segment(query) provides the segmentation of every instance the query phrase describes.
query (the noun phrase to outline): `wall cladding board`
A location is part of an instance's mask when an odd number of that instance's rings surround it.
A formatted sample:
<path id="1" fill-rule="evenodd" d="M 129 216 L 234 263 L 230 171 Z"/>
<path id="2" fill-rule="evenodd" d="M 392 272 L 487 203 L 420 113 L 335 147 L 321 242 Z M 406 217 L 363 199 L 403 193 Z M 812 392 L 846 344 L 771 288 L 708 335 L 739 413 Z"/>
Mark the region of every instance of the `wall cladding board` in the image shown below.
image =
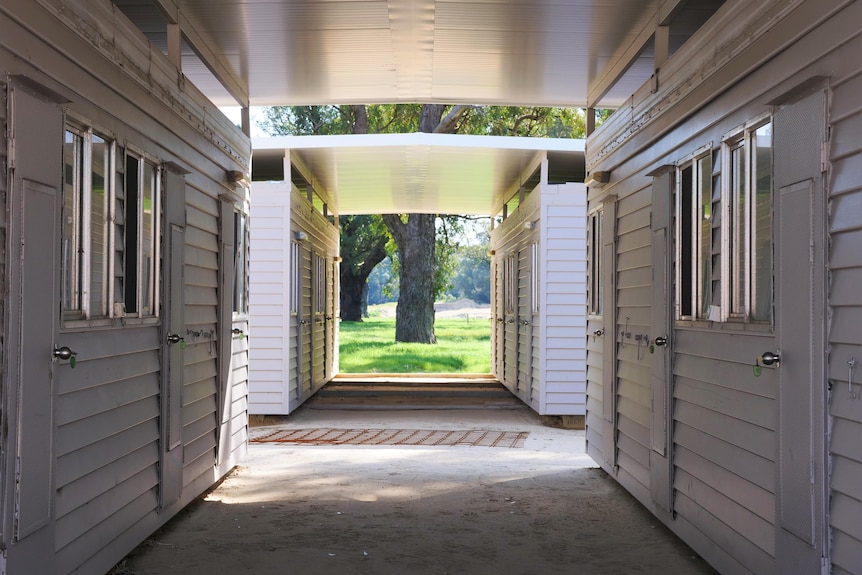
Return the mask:
<path id="1" fill-rule="evenodd" d="M 129 145 L 157 163 L 164 161 L 187 171 L 188 191 L 185 275 L 186 327 L 201 335 L 186 335 L 182 420 L 186 476 L 180 504 L 191 501 L 215 482 L 217 414 L 217 353 L 211 346 L 217 336 L 218 242 L 216 196 L 227 191 L 223 183 L 225 170 L 248 166 L 249 140 L 218 113 L 212 114 L 192 87 L 180 91 L 175 74 L 171 80 L 160 54 L 151 53 L 147 41 L 132 35 L 120 42 L 90 43 L 78 34 L 85 29 L 84 20 L 103 17 L 95 12 L 78 21 L 83 3 L 72 0 L 61 7 L 47 2 L 12 2 L 2 6 L 4 33 L 0 40 L 0 62 L 5 74 L 24 76 L 66 97 L 65 112 L 117 139 L 114 265 L 114 294 L 122 294 L 124 211 L 125 194 L 123 153 Z M 162 328 L 154 318 L 103 320 L 96 330 L 81 322 L 60 326 L 61 343 L 78 352 L 76 368 L 60 361 L 55 366 L 56 393 L 53 470 L 55 491 L 52 524 L 54 549 L 40 550 L 46 554 L 55 553 L 56 572 L 104 572 L 180 509 L 179 505 L 160 509 L 161 392 Z M 241 454 L 245 441 L 245 388 L 247 347 L 236 347 L 229 421 L 232 425 L 231 450 Z M 111 58 L 138 47 L 148 70 L 146 83 L 129 78 L 139 69 L 121 68 Z M 6 201 L 6 137 L 0 141 L 0 160 L 5 172 L 0 182 L 0 198 Z M 113 34 L 119 23 L 114 14 L 91 29 Z M 0 124 L 6 125 L 6 89 L 1 82 Z M 1 241 L 5 242 L 5 215 L 0 224 Z M 62 166 L 56 166 L 58 183 L 62 176 Z M 0 320 L 5 312 L 5 299 L 0 308 Z M 17 57 L 21 50 L 27 51 L 27 58 Z M 4 259 L 0 278 L 6 278 Z"/>
<path id="2" fill-rule="evenodd" d="M 857 572 L 862 551 L 862 522 L 843 512 L 862 503 L 862 449 L 857 441 L 862 412 L 849 405 L 847 359 L 862 358 L 862 345 L 857 327 L 862 318 L 862 293 L 858 289 L 862 221 L 857 217 L 862 201 L 859 179 L 862 163 L 862 105 L 858 97 L 862 76 L 858 54 L 862 44 L 858 27 L 850 24 L 862 17 L 860 4 L 835 1 L 824 5 L 806 1 L 794 7 L 787 1 L 774 37 L 788 40 L 772 61 L 765 63 L 768 52 L 740 54 L 741 60 L 762 58 L 765 64 L 755 73 L 729 78 L 723 92 L 712 92 L 700 110 L 689 116 L 694 100 L 677 112 L 671 104 L 645 122 L 631 122 L 650 106 L 650 102 L 636 104 L 627 117 L 612 118 L 587 141 L 587 168 L 613 171 L 613 184 L 592 194 L 590 206 L 596 209 L 607 193 L 619 196 L 618 331 L 644 331 L 653 337 L 649 312 L 650 281 L 649 254 L 641 247 L 649 238 L 637 231 L 649 226 L 650 197 L 640 195 L 646 174 L 662 165 L 672 165 L 704 144 L 718 149 L 723 135 L 770 110 L 768 103 L 810 77 L 828 73 L 832 92 L 831 202 L 830 237 L 830 351 L 832 390 L 832 490 L 831 541 L 834 572 Z M 768 327 L 690 323 L 677 325 L 674 334 L 674 424 L 672 430 L 674 458 L 675 518 L 668 524 L 716 567 L 732 572 L 771 572 L 775 570 L 778 375 L 766 368 L 758 379 L 751 375 L 755 354 L 774 347 L 775 337 Z M 619 360 L 619 480 L 637 495 L 644 441 L 636 436 L 647 432 L 640 423 L 650 404 L 638 399 L 638 389 L 649 389 L 649 376 L 629 369 L 640 362 L 621 352 Z M 609 459 L 602 449 L 602 346 L 588 344 L 588 453 L 601 463 Z M 590 319 L 589 331 L 602 327 L 600 316 Z M 652 505 L 648 491 L 639 496 L 646 506 Z M 668 94 L 673 90 L 673 78 L 665 77 Z M 684 85 L 674 97 L 694 88 Z M 667 94 L 661 91 L 654 96 L 657 103 Z M 804 16 L 811 11 L 819 12 L 815 19 Z M 674 70 L 686 67 L 677 61 Z M 858 382 L 853 389 L 862 395 Z"/>
<path id="3" fill-rule="evenodd" d="M 862 67 L 856 58 L 852 63 L 859 69 L 847 80 L 835 79 L 831 104 L 832 130 L 830 203 L 831 207 L 829 264 L 831 275 L 829 298 L 832 320 L 828 337 L 831 352 L 829 358 L 829 373 L 832 384 L 830 411 L 832 426 L 830 453 L 832 457 L 830 524 L 832 536 L 832 558 L 834 574 L 859 573 L 859 559 L 862 554 L 862 451 L 858 439 L 862 430 L 862 402 L 862 341 L 858 324 L 862 316 L 862 291 L 858 288 L 862 274 L 862 220 L 858 216 L 862 198 L 859 175 L 862 171 L 862 143 L 857 128 L 862 122 L 862 103 L 859 98 L 859 88 L 862 84 Z M 851 386 L 849 364 L 854 358 L 856 362 Z M 858 51 L 860 43 L 858 39 L 850 44 Z"/>
<path id="4" fill-rule="evenodd" d="M 250 307 L 249 328 L 253 335 L 255 343 L 250 350 L 249 410 L 254 414 L 286 414 L 296 407 L 297 376 L 296 371 L 296 329 L 292 327 L 290 271 L 291 267 L 292 234 L 290 220 L 290 184 L 255 182 L 253 187 L 250 221 L 250 267 Z"/>

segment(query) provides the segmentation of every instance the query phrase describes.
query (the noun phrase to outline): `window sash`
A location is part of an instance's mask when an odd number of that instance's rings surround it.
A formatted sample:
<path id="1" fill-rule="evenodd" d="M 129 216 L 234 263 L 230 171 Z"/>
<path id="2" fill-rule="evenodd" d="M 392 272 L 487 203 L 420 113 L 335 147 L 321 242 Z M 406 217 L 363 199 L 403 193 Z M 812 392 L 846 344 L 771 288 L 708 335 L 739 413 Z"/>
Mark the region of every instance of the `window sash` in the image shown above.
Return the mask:
<path id="1" fill-rule="evenodd" d="M 145 159 L 142 155 L 127 151 L 126 158 L 125 216 L 124 273 L 124 296 L 126 316 L 137 317 L 149 317 L 158 315 L 159 306 L 158 291 L 159 283 L 160 239 L 161 209 L 160 205 L 161 189 L 161 171 L 159 167 Z"/>
<path id="2" fill-rule="evenodd" d="M 299 312 L 300 300 L 300 273 L 301 259 L 300 245 L 297 241 L 291 241 L 290 282 L 290 292 L 289 296 L 290 302 L 290 313 L 294 315 Z"/>
<path id="3" fill-rule="evenodd" d="M 588 312 L 592 315 L 602 315 L 603 311 L 602 269 L 603 261 L 603 211 L 599 210 L 590 215 L 588 222 L 589 259 L 588 274 Z"/>
<path id="4" fill-rule="evenodd" d="M 108 317 L 111 311 L 108 304 L 111 299 L 111 251 L 111 230 L 109 226 L 112 217 L 115 145 L 113 141 L 94 133 L 90 128 L 80 129 L 67 125 L 64 136 L 63 220 L 61 228 L 61 274 L 62 278 L 61 299 L 65 319 L 90 319 Z"/>
<path id="5" fill-rule="evenodd" d="M 730 275 L 729 287 L 724 294 L 725 319 L 767 323 L 772 321 L 772 284 L 772 160 L 771 121 L 756 123 L 723 142 L 727 158 L 725 168 L 728 173 L 724 189 L 726 212 L 725 239 L 723 243 L 724 264 Z"/>
<path id="6" fill-rule="evenodd" d="M 708 318 L 711 306 L 712 282 L 712 152 L 710 150 L 681 164 L 677 169 L 675 223 L 676 249 L 675 268 L 676 318 L 682 320 L 703 319 Z"/>
<path id="7" fill-rule="evenodd" d="M 247 218 L 246 214 L 239 212 L 234 212 L 234 263 L 233 312 L 239 314 L 248 314 L 247 272 L 247 243 L 246 239 L 247 229 Z"/>
<path id="8" fill-rule="evenodd" d="M 534 315 L 539 313 L 540 309 L 540 257 L 539 244 L 535 242 L 531 244 L 530 292 L 531 312 Z"/>

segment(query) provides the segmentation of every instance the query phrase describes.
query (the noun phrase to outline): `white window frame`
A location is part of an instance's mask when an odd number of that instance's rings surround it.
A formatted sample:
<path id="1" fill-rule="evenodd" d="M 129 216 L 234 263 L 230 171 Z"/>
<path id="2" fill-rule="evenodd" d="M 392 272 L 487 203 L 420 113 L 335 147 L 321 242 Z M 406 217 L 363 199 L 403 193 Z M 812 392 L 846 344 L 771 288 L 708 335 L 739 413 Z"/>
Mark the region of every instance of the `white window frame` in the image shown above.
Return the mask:
<path id="1" fill-rule="evenodd" d="M 517 262 L 516 251 L 506 256 L 504 262 L 504 291 L 505 313 L 510 316 L 515 314 L 517 309 Z"/>
<path id="2" fill-rule="evenodd" d="M 711 289 L 711 255 L 706 262 L 703 257 L 705 247 L 711 248 L 711 241 L 709 246 L 704 246 L 699 223 L 711 217 L 711 211 L 709 215 L 703 211 L 704 197 L 711 205 L 713 187 L 712 144 L 710 143 L 678 162 L 676 167 L 675 196 L 675 318 L 682 321 L 690 321 L 709 318 L 709 310 L 704 308 L 704 302 L 707 295 L 705 289 Z M 689 206 L 684 205 L 683 193 L 685 181 L 685 171 L 691 169 L 690 181 L 691 187 L 691 202 Z M 704 174 L 702 162 L 709 159 L 709 173 Z M 685 230 L 683 224 L 685 216 L 691 223 L 690 230 Z M 683 260 L 691 267 L 689 273 L 684 273 Z M 706 194 L 703 185 L 704 180 L 709 182 L 709 190 Z M 684 249 L 684 245 L 691 246 L 688 254 Z M 705 273 L 709 273 L 709 280 L 705 281 Z M 688 283 L 688 290 L 682 289 Z"/>
<path id="3" fill-rule="evenodd" d="M 756 186 L 757 167 L 756 160 L 756 140 L 758 130 L 772 123 L 771 115 L 767 114 L 756 118 L 727 134 L 722 140 L 723 173 L 722 192 L 723 220 L 722 231 L 722 269 L 727 270 L 722 292 L 722 320 L 726 321 L 771 324 L 773 318 L 771 297 L 767 318 L 754 318 L 758 290 L 764 286 L 758 286 L 754 278 L 755 270 L 754 261 L 757 250 L 757 233 L 755 222 L 757 204 L 752 196 Z M 734 174 L 734 150 L 740 150 L 745 163 L 743 176 L 738 184 Z M 733 250 L 739 245 L 739 229 L 745 230 L 741 248 L 742 258 L 734 258 Z M 737 211 L 739 195 L 743 200 L 744 212 Z M 772 224 L 770 224 L 770 247 L 772 244 Z M 742 293 L 742 298 L 733 298 L 735 293 Z M 774 203 L 774 192 L 773 188 L 770 203 Z M 770 276 L 770 293 L 772 288 Z M 774 260 L 771 265 L 774 269 Z"/>
<path id="4" fill-rule="evenodd" d="M 126 286 L 132 280 L 135 284 L 135 309 L 130 312 L 124 288 L 123 301 L 126 306 L 125 317 L 137 317 L 141 318 L 156 317 L 160 315 L 160 294 L 161 228 L 161 204 L 163 169 L 159 162 L 139 149 L 126 145 L 124 160 L 125 177 L 127 184 L 124 190 L 124 211 L 128 214 L 129 192 L 128 184 L 129 178 L 128 168 L 130 159 L 137 163 L 137 190 L 136 205 L 137 227 L 134 248 L 136 255 L 136 263 L 135 278 L 127 277 L 125 263 L 123 271 L 123 285 Z M 144 201 L 144 180 L 147 166 L 151 167 L 153 176 L 151 216 L 152 244 L 152 258 L 148 266 L 144 262 L 144 220 L 145 216 Z M 125 221 L 124 230 L 125 235 L 123 250 L 124 263 L 131 245 L 128 235 L 128 221 Z M 144 303 L 145 287 L 142 277 L 149 277 L 150 298 Z"/>
<path id="5" fill-rule="evenodd" d="M 540 312 L 540 296 L 541 292 L 540 287 L 540 251 L 538 242 L 531 243 L 531 263 L 530 274 L 531 272 L 530 283 L 531 312 L 534 316 Z"/>
<path id="6" fill-rule="evenodd" d="M 326 310 L 327 284 L 327 273 L 326 258 L 316 253 L 314 254 L 315 268 L 315 280 L 314 311 L 315 314 L 324 314 Z"/>
<path id="7" fill-rule="evenodd" d="M 297 241 L 291 241 L 290 255 L 289 300 L 289 313 L 294 316 L 299 314 L 301 289 L 300 281 L 301 259 L 301 244 Z"/>
<path id="8" fill-rule="evenodd" d="M 234 219 L 232 223 L 234 227 L 234 260 L 233 265 L 234 269 L 233 286 L 233 314 L 234 318 L 247 316 L 249 312 L 248 269 L 248 214 L 240 210 L 234 210 Z"/>
<path id="9" fill-rule="evenodd" d="M 603 239 L 604 211 L 602 207 L 588 214 L 588 251 L 589 255 L 587 284 L 588 312 L 589 316 L 601 316 L 603 312 L 603 281 L 602 277 L 603 255 Z"/>
<path id="10" fill-rule="evenodd" d="M 72 214 L 63 213 L 63 217 L 72 219 L 72 238 L 63 237 L 63 250 L 61 275 L 63 279 L 63 316 L 65 320 L 110 318 L 112 314 L 113 288 L 113 231 L 116 171 L 116 143 L 114 138 L 81 122 L 67 119 L 64 129 L 64 147 L 67 132 L 80 141 L 80 148 L 76 145 L 73 152 L 72 197 Z M 107 156 L 104 168 L 105 194 L 104 221 L 100 222 L 104 233 L 104 247 L 102 257 L 102 309 L 92 309 L 91 294 L 93 290 L 91 269 L 93 256 L 90 241 L 95 223 L 92 219 L 93 183 L 93 137 L 101 139 L 107 146 Z M 64 173 L 63 184 L 64 210 L 66 206 L 67 181 Z M 67 164 L 64 158 L 64 171 Z"/>

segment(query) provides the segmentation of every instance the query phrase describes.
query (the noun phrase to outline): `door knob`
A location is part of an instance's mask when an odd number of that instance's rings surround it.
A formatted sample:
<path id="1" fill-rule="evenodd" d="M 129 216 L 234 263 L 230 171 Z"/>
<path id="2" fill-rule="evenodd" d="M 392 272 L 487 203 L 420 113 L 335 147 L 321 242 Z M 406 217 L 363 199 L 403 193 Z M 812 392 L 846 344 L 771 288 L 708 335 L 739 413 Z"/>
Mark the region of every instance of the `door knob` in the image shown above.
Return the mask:
<path id="1" fill-rule="evenodd" d="M 600 337 L 604 334 L 604 330 L 603 328 L 599 328 L 594 331 L 593 334 L 594 337 Z"/>
<path id="2" fill-rule="evenodd" d="M 169 333 L 166 339 L 168 344 L 175 344 L 179 343 L 181 348 L 185 348 L 185 342 L 183 337 L 178 334 L 174 333 Z"/>
<path id="3" fill-rule="evenodd" d="M 68 360 L 70 363 L 70 367 L 74 369 L 76 362 L 76 357 L 77 353 L 66 346 L 58 347 L 55 344 L 53 352 L 53 357 L 62 360 Z"/>
<path id="4" fill-rule="evenodd" d="M 659 336 L 654 339 L 653 343 L 657 346 L 662 347 L 667 345 L 668 341 L 669 340 L 665 337 Z"/>
<path id="5" fill-rule="evenodd" d="M 761 363 L 766 366 L 777 365 L 775 366 L 780 366 L 780 352 L 766 352 L 757 358 L 757 361 Z"/>

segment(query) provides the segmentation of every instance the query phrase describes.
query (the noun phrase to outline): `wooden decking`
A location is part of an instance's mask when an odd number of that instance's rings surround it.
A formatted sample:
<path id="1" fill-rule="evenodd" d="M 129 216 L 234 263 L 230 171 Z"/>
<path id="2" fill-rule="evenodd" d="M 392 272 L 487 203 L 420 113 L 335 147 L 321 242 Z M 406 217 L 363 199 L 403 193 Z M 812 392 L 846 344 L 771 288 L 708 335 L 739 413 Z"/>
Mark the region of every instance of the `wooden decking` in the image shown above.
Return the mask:
<path id="1" fill-rule="evenodd" d="M 494 377 L 486 374 L 348 374 L 337 376 L 316 393 L 306 404 L 309 409 L 400 410 L 417 409 L 520 409 L 528 407 L 514 396 Z"/>

